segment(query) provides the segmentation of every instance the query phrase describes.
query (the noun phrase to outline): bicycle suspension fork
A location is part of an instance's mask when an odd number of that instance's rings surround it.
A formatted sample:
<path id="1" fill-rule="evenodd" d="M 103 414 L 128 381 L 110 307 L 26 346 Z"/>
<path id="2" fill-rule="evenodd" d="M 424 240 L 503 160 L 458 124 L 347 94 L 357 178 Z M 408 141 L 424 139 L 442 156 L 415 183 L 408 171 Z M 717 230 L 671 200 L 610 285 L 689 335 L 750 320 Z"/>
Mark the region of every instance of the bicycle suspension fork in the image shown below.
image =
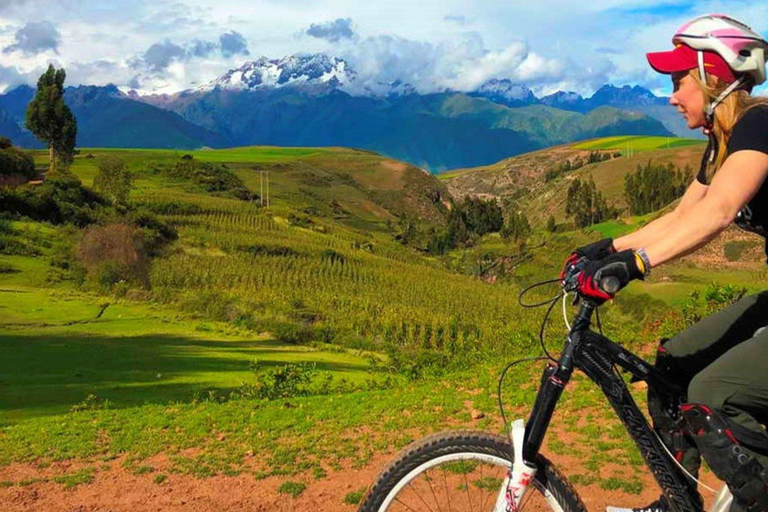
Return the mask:
<path id="1" fill-rule="evenodd" d="M 574 348 L 570 335 L 559 361 L 548 364 L 543 373 L 539 390 L 527 424 L 518 419 L 513 423 L 511 435 L 513 443 L 514 459 L 512 470 L 505 483 L 503 496 L 499 495 L 494 512 L 517 512 L 530 484 L 535 476 L 537 467 L 535 462 L 558 402 L 566 385 L 570 379 L 573 371 L 572 361 Z M 588 327 L 591 310 L 585 311 L 583 305 L 574 325 L 574 329 Z"/>

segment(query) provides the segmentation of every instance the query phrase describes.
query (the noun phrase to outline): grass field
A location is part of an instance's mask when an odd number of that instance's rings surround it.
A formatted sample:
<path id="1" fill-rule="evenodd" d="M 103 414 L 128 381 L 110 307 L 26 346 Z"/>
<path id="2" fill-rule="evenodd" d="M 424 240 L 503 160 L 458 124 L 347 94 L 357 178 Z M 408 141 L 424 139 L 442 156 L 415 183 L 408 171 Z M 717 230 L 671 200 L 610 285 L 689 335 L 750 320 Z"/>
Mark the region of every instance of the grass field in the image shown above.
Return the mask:
<path id="1" fill-rule="evenodd" d="M 633 151 L 632 152 L 660 149 L 667 149 L 691 145 L 705 144 L 703 140 L 672 137 L 644 136 L 614 136 L 604 138 L 594 139 L 578 143 L 572 145 L 573 149 L 592 150 L 615 150 L 623 152 Z"/>
<path id="2" fill-rule="evenodd" d="M 92 183 L 99 157 L 109 153 L 125 159 L 136 175 L 132 199 L 175 227 L 180 238 L 152 262 L 148 287 L 103 292 L 79 283 L 51 264 L 66 239 L 76 245 L 79 232 L 40 222 L 12 221 L 4 234 L 37 253 L 0 255 L 0 465 L 22 461 L 40 464 L 75 458 L 97 468 L 100 461 L 122 456 L 131 470 L 140 471 L 147 458 L 159 453 L 170 455 L 174 471 L 204 477 L 216 474 L 291 475 L 309 471 L 316 480 L 344 465 L 365 466 L 377 453 L 391 451 L 426 433 L 459 426 L 502 431 L 495 395 L 496 378 L 506 361 L 541 352 L 536 340 L 544 311 L 521 309 L 516 298 L 521 287 L 557 275 L 562 258 L 572 247 L 600 236 L 616 236 L 648 219 L 638 218 L 596 226 L 590 231 L 556 234 L 536 233 L 525 247 L 489 234 L 474 247 L 458 250 L 442 258 L 428 257 L 394 241 L 386 222 L 404 213 L 439 220 L 440 208 L 424 191 L 445 191 L 433 176 L 370 153 L 344 149 L 278 148 L 242 148 L 234 150 L 191 152 L 197 160 L 228 164 L 253 192 L 260 192 L 260 170 L 270 169 L 272 206 L 206 193 L 187 182 L 167 178 L 158 168 L 176 161 L 187 152 L 83 149 L 72 169 L 87 184 Z M 558 411 L 548 450 L 583 462 L 569 471 L 577 480 L 638 491 L 639 456 L 595 388 L 578 376 Z M 611 337 L 638 349 L 654 344 L 670 304 L 683 304 L 690 292 L 707 286 L 711 272 L 681 264 L 670 271 L 671 281 L 651 279 L 604 308 L 603 325 Z M 309 391 L 270 399 L 247 394 L 265 375 L 275 379 L 289 364 L 305 363 L 312 373 Z M 526 415 L 536 389 L 540 366 L 516 370 L 505 387 L 505 402 L 518 417 Z M 281 329 L 310 330 L 313 339 L 294 344 L 278 340 Z M 728 284 L 757 283 L 752 272 L 738 269 L 720 274 Z M 552 320 L 547 340 L 553 351 L 562 345 L 562 321 Z M 497 281 L 484 271 L 506 268 Z M 614 462 L 608 473 L 599 469 Z M 632 389 L 642 402 L 642 390 Z"/>
<path id="3" fill-rule="evenodd" d="M 327 352 L 304 346 L 295 346 L 275 342 L 265 335 L 259 335 L 219 323 L 189 318 L 160 306 L 130 302 L 111 304 L 99 318 L 94 318 L 105 304 L 101 298 L 46 292 L 33 288 L 2 288 L 0 292 L 0 309 L 4 313 L 0 334 L 0 372 L 3 376 L 0 388 L 0 417 L 5 424 L 30 417 L 63 414 L 92 394 L 118 408 L 153 403 L 188 402 L 211 388 L 224 394 L 237 389 L 241 384 L 255 382 L 253 364 L 264 370 L 285 363 L 312 363 L 318 371 L 353 384 L 379 377 L 369 371 L 369 363 L 363 357 L 344 352 Z"/>

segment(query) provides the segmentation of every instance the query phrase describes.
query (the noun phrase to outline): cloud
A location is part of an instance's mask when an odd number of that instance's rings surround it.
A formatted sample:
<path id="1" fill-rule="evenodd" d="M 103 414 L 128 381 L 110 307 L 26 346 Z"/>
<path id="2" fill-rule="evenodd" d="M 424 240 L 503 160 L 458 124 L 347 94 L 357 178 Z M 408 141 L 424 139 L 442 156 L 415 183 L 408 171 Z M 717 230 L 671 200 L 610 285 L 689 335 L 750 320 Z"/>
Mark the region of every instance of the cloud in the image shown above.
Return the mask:
<path id="1" fill-rule="evenodd" d="M 61 37 L 58 31 L 52 23 L 47 21 L 29 22 L 15 33 L 15 43 L 3 49 L 3 53 L 7 53 L 19 51 L 26 56 L 32 56 L 50 50 L 57 51 L 61 41 Z"/>
<path id="2" fill-rule="evenodd" d="M 217 47 L 215 43 L 209 41 L 195 40 L 188 46 L 187 51 L 187 55 L 190 57 L 199 57 L 203 58 L 209 56 L 216 51 Z"/>
<path id="3" fill-rule="evenodd" d="M 222 34 L 219 39 L 220 46 L 223 57 L 229 57 L 233 55 L 250 55 L 247 46 L 247 42 L 242 34 L 232 31 L 231 32 Z"/>
<path id="4" fill-rule="evenodd" d="M 448 90 L 469 91 L 474 90 L 492 78 L 506 78 L 532 85 L 561 81 L 570 69 L 562 60 L 545 58 L 531 51 L 525 42 L 515 41 L 500 50 L 489 50 L 478 33 L 466 33 L 461 37 L 447 39 L 436 44 L 389 36 L 370 37 L 343 47 L 341 53 L 357 73 L 357 83 L 353 83 L 350 93 L 362 93 L 367 91 L 380 92 L 386 91 L 386 84 L 398 81 L 412 85 L 419 93 L 430 93 Z"/>
<path id="5" fill-rule="evenodd" d="M 342 19 L 342 17 L 335 20 L 317 24 L 313 24 L 306 30 L 306 34 L 316 38 L 323 39 L 334 43 L 344 39 L 352 39 L 356 36 L 352 28 L 352 22 L 351 18 Z"/>
<path id="6" fill-rule="evenodd" d="M 15 67 L 6 67 L 0 65 L 0 93 L 10 90 L 20 85 L 27 83 L 34 83 L 33 80 L 32 74 L 23 74 Z"/>
<path id="7" fill-rule="evenodd" d="M 455 23 L 461 26 L 465 26 L 470 24 L 472 21 L 465 16 L 456 14 L 451 14 L 443 17 L 444 21 Z"/>
<path id="8" fill-rule="evenodd" d="M 146 66 L 150 71 L 159 72 L 164 70 L 169 67 L 174 60 L 182 60 L 187 54 L 186 50 L 180 46 L 167 39 L 164 42 L 152 44 L 144 54 L 137 62 Z"/>
<path id="9" fill-rule="evenodd" d="M 155 75 L 162 74 L 174 63 L 185 63 L 197 58 L 201 59 L 211 57 L 218 49 L 225 58 L 235 55 L 249 55 L 244 36 L 234 31 L 220 35 L 219 43 L 197 39 L 183 45 L 172 42 L 168 39 L 151 45 L 142 55 L 133 58 L 128 61 L 131 68 L 135 70 L 146 70 Z"/>

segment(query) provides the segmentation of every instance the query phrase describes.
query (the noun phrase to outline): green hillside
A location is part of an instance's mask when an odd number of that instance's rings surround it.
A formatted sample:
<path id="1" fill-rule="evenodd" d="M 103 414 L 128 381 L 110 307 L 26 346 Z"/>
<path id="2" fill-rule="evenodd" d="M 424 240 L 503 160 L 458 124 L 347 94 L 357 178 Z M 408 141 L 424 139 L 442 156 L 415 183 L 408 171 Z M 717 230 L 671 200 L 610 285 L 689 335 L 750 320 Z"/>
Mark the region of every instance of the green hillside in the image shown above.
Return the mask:
<path id="1" fill-rule="evenodd" d="M 596 139 L 559 146 L 506 159 L 491 166 L 457 170 L 439 176 L 454 196 L 473 195 L 502 198 L 514 198 L 525 208 L 530 220 L 537 225 L 542 225 L 551 214 L 559 222 L 565 222 L 565 204 L 568 188 L 573 179 L 591 177 L 609 202 L 620 208 L 626 206 L 623 194 L 624 176 L 649 161 L 662 164 L 671 163 L 681 169 L 698 169 L 704 142 L 693 139 L 682 139 L 659 137 L 623 136 Z M 585 160 L 594 152 L 612 156 L 609 160 L 585 165 L 557 176 L 547 182 L 546 174 L 567 161 Z M 528 208 L 535 204 L 537 208 Z"/>
<path id="2" fill-rule="evenodd" d="M 650 218 L 619 219 L 586 230 L 552 234 L 536 228 L 526 241 L 505 240 L 493 232 L 437 258 L 397 242 L 393 227 L 401 217 L 420 219 L 427 230 L 445 224 L 454 179 L 521 169 L 538 160 L 543 168 L 589 151 L 563 146 L 503 162 L 484 171 L 466 170 L 440 180 L 414 167 L 366 151 L 338 148 L 288 148 L 256 147 L 203 151 L 81 149 L 71 170 L 89 187 L 104 156 L 123 158 L 135 176 L 130 204 L 97 210 L 90 222 L 108 226 L 138 216 L 172 227 L 178 235 L 150 257 L 144 281 L 113 279 L 109 267 L 86 269 L 89 227 L 0 217 L 0 394 L 0 503 L 28 490 L 45 494 L 52 485 L 91 485 L 97 494 L 116 472 L 161 487 L 184 478 L 221 478 L 215 485 L 228 485 L 244 475 L 275 502 L 287 498 L 276 490 L 282 483 L 299 481 L 309 488 L 334 488 L 321 496 L 333 510 L 353 510 L 346 475 L 364 470 L 373 476 L 387 457 L 420 435 L 447 428 L 476 428 L 499 432 L 504 428 L 496 404 L 496 378 L 507 361 L 541 353 L 537 338 L 544 311 L 521 308 L 516 298 L 522 287 L 557 275 L 564 255 L 578 244 L 633 228 Z M 743 285 L 755 290 L 765 276 L 752 245 L 732 236 L 703 262 L 687 260 L 655 272 L 646 282 L 632 285 L 600 313 L 605 331 L 631 348 L 644 351 L 687 321 L 671 304 L 693 312 L 720 306 Z M 560 404 L 545 452 L 570 459 L 569 470 L 583 483 L 623 495 L 653 488 L 636 451 L 600 398 L 598 389 L 576 376 L 572 393 Z M 503 398 L 516 417 L 526 416 L 542 369 L 533 365 L 512 371 Z M 189 161 L 216 164 L 215 173 L 233 172 L 247 187 L 248 195 L 215 189 L 172 170 Z M 717 279 L 733 288 L 714 288 L 724 300 L 715 304 L 696 302 L 688 294 L 712 286 L 707 264 L 723 264 Z M 552 316 L 545 339 L 551 351 L 562 345 L 563 321 Z M 615 181 L 629 163 L 618 157 L 594 166 Z M 642 153 L 684 160 L 695 147 Z M 530 190 L 557 195 L 567 175 Z M 534 182 L 542 176 L 532 171 L 504 187 Z M 269 171 L 269 207 L 258 196 Z M 531 208 L 545 210 L 545 198 L 531 195 Z M 550 287 L 529 300 L 547 298 L 556 291 Z M 35 163 L 45 167 L 47 155 L 38 151 Z M 597 420 L 607 434 L 601 437 L 592 427 Z M 576 421 L 588 410 L 588 427 Z"/>

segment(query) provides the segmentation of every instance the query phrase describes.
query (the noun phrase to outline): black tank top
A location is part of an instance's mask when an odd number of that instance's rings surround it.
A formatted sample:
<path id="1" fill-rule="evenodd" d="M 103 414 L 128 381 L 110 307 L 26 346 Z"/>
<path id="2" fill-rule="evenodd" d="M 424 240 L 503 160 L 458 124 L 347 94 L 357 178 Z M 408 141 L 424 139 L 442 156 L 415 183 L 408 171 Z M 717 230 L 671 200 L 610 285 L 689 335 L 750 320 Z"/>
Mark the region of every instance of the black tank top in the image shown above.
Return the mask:
<path id="1" fill-rule="evenodd" d="M 740 150 L 754 150 L 768 154 L 768 106 L 761 105 L 750 109 L 739 119 L 735 125 L 727 147 L 727 155 L 732 154 Z M 768 180 L 766 180 L 752 199 L 739 212 L 734 220 L 735 224 L 741 228 L 760 235 L 766 239 L 766 254 L 768 258 Z M 702 168 L 696 178 L 702 184 L 709 185 L 704 167 Z"/>

